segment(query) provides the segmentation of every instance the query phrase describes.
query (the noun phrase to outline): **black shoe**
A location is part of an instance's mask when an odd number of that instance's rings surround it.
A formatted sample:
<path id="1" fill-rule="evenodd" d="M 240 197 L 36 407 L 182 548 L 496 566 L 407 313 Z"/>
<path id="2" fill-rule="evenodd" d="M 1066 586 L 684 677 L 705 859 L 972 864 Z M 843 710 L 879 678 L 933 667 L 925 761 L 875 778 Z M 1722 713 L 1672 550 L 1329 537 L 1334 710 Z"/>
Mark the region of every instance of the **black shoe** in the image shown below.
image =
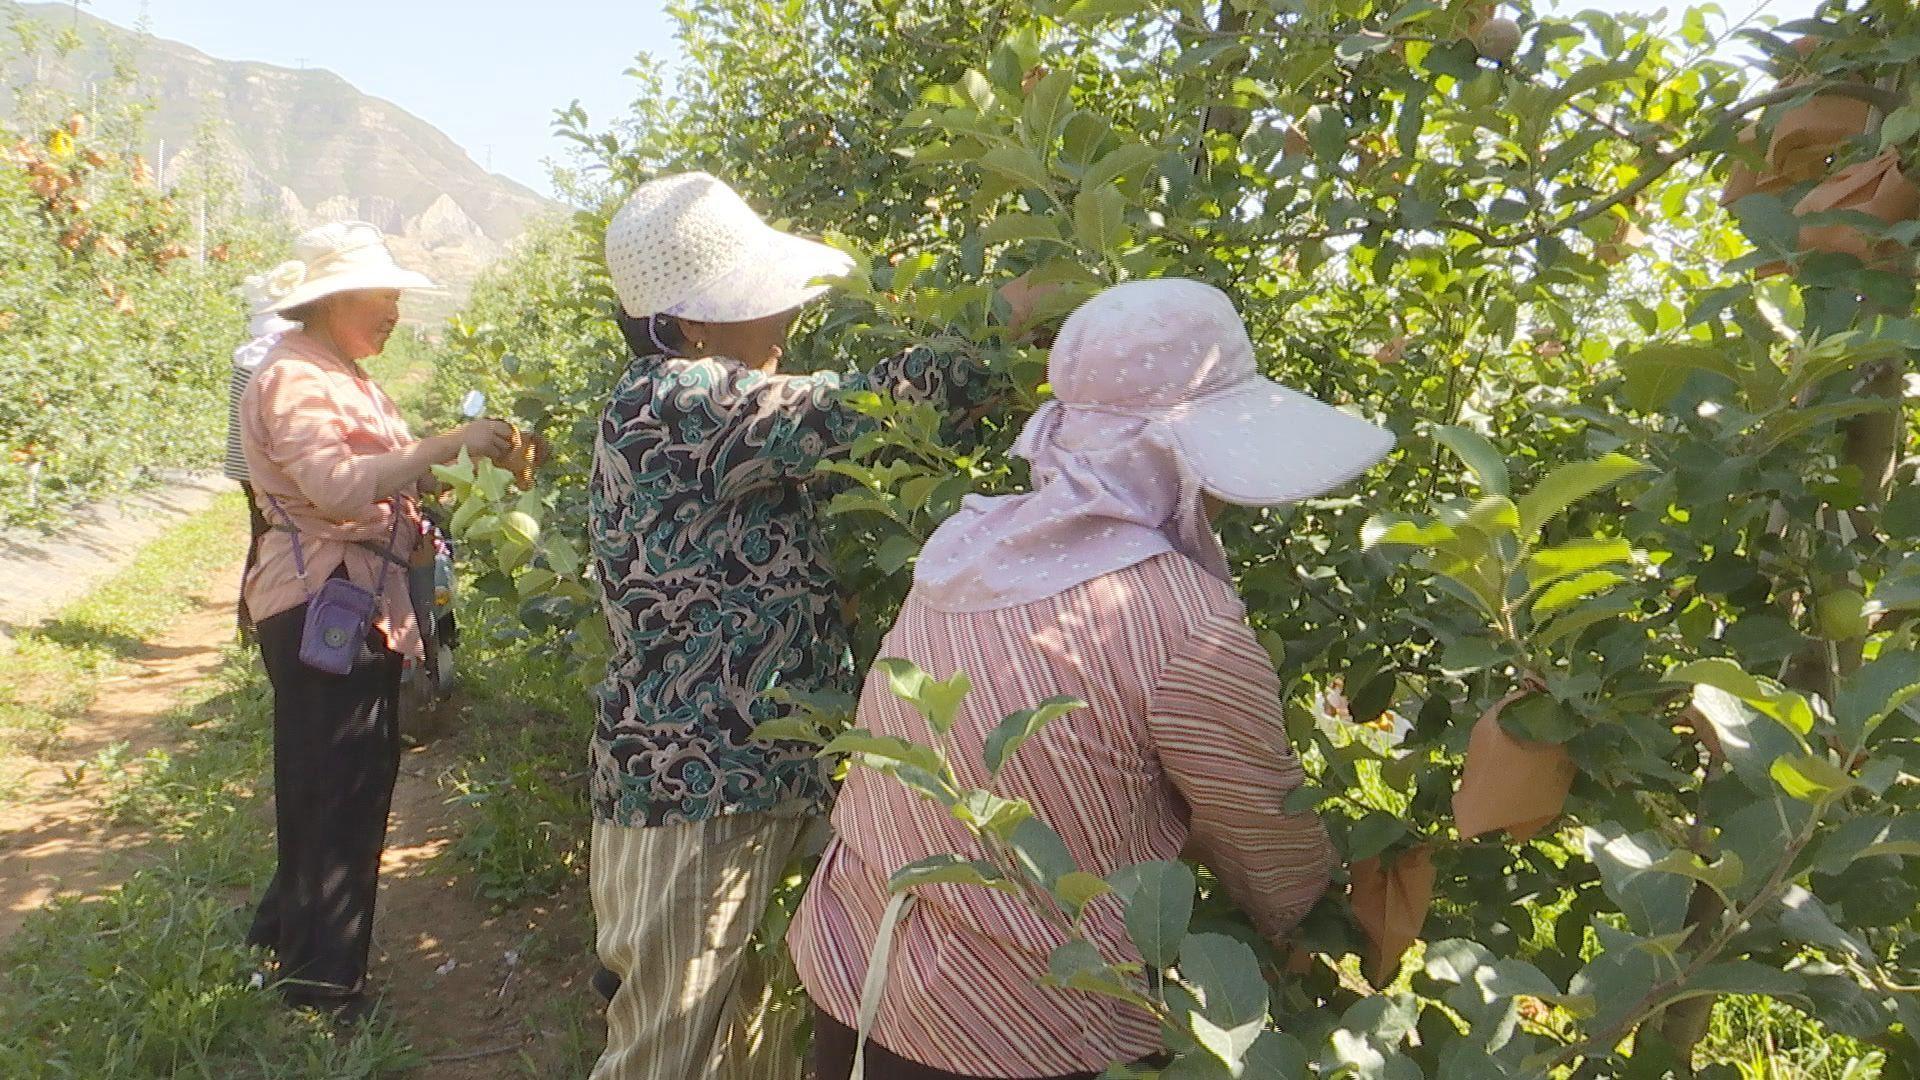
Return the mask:
<path id="1" fill-rule="evenodd" d="M 616 974 L 603 966 L 597 968 L 591 978 L 592 989 L 610 1004 L 622 985 L 622 979 Z"/>
<path id="2" fill-rule="evenodd" d="M 377 1004 L 369 995 L 357 994 L 328 1007 L 329 1020 L 336 1031 L 345 1031 L 364 1025 L 373 1018 Z"/>

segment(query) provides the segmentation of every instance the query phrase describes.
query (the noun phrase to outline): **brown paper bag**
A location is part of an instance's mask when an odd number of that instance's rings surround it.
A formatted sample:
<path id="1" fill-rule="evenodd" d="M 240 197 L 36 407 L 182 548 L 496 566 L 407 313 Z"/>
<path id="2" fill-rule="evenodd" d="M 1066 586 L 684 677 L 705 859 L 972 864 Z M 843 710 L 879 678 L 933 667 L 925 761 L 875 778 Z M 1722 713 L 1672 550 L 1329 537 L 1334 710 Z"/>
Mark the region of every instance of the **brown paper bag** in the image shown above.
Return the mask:
<path id="1" fill-rule="evenodd" d="M 530 490 L 534 482 L 536 470 L 545 464 L 551 457 L 551 446 L 544 437 L 535 432 L 524 432 L 515 427 L 511 437 L 508 450 L 498 463 L 500 467 L 513 474 L 515 484 L 523 491 Z"/>
<path id="2" fill-rule="evenodd" d="M 1828 158 L 1846 141 L 1866 131 L 1870 122 L 1870 106 L 1865 100 L 1833 94 L 1821 94 L 1782 114 L 1776 122 L 1766 157 L 1771 173 L 1789 184 L 1818 178 L 1828 170 Z"/>
<path id="3" fill-rule="evenodd" d="M 1920 217 L 1920 189 L 1901 172 L 1898 151 L 1889 150 L 1881 155 L 1839 171 L 1811 190 L 1794 208 L 1799 217 L 1827 210 L 1852 210 L 1864 212 L 1888 225 Z M 1801 250 L 1851 254 L 1872 265 L 1899 251 L 1899 245 L 1871 237 L 1858 227 L 1843 225 L 1804 226 L 1798 238 Z"/>
<path id="4" fill-rule="evenodd" d="M 1870 106 L 1863 100 L 1835 94 L 1820 94 L 1783 113 L 1777 119 L 1765 153 L 1765 164 L 1757 169 L 1742 163 L 1731 167 L 1720 205 L 1727 206 L 1752 193 L 1776 193 L 1824 174 L 1828 167 L 1827 159 L 1846 141 L 1866 131 L 1871 120 Z M 1823 41 L 1808 35 L 1791 43 L 1803 58 L 1810 57 Z M 1759 124 L 1751 124 L 1740 132 L 1739 139 L 1744 146 L 1758 141 Z M 1804 77 L 1791 77 L 1781 81 L 1782 90 L 1803 82 Z"/>
<path id="5" fill-rule="evenodd" d="M 1384 866 L 1380 856 L 1356 861 L 1350 869 L 1351 888 L 1350 903 L 1355 919 L 1369 939 L 1368 973 L 1375 986 L 1386 985 L 1397 972 L 1403 953 L 1419 938 L 1432 898 L 1436 875 L 1430 844 L 1402 851 Z"/>
<path id="6" fill-rule="evenodd" d="M 1562 812 L 1577 769 L 1562 745 L 1521 740 L 1507 733 L 1498 720 L 1503 709 L 1527 695 L 1516 691 L 1488 710 L 1476 723 L 1471 734 L 1461 781 L 1453 800 L 1454 821 L 1463 839 L 1504 828 L 1512 839 L 1523 843 L 1541 831 Z"/>

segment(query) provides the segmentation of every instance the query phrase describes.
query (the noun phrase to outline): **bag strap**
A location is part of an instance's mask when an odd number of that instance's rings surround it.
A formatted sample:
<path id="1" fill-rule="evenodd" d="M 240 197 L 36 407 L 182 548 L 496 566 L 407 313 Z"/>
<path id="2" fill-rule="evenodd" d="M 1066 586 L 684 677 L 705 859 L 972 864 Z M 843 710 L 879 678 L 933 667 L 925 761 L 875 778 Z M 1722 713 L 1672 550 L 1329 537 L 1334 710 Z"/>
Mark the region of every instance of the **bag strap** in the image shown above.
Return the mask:
<path id="1" fill-rule="evenodd" d="M 266 498 L 272 509 L 279 514 L 285 523 L 284 530 L 290 533 L 297 578 L 300 582 L 303 590 L 311 601 L 313 593 L 309 583 L 299 531 L 283 506 L 275 496 L 267 493 Z"/>
<path id="2" fill-rule="evenodd" d="M 877 933 L 861 993 L 855 1049 L 849 1080 L 864 1080 L 864 1052 L 879 1010 L 888 976 L 890 959 L 899 923 L 918 898 L 912 893 L 904 890 L 893 897 L 884 911 Z"/>
<path id="3" fill-rule="evenodd" d="M 397 554 L 397 539 L 404 516 L 399 498 L 390 500 L 394 519 L 387 544 L 384 549 L 374 548 L 370 542 L 358 542 L 358 546 L 365 547 L 384 559 L 375 593 L 376 600 L 382 596 L 393 565 L 407 565 Z M 313 595 L 308 578 L 299 529 L 276 496 L 267 493 L 266 498 L 274 511 L 280 515 L 285 524 L 272 527 L 290 534 L 297 577 L 310 601 Z"/>

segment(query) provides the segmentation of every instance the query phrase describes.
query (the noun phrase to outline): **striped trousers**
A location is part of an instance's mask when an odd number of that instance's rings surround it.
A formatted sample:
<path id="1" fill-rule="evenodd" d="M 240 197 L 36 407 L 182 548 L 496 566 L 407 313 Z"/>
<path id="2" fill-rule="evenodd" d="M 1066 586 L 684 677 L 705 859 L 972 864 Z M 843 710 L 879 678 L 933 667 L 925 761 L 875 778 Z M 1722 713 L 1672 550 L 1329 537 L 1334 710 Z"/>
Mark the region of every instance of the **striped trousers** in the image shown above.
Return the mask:
<path id="1" fill-rule="evenodd" d="M 593 1071 L 591 1080 L 800 1080 L 802 1059 L 793 1034 L 804 1001 L 771 1013 L 769 974 L 747 949 L 810 818 L 739 813 L 694 823 L 647 828 L 593 822 L 590 876 L 599 962 L 623 980 L 607 1011 L 608 1044 Z"/>

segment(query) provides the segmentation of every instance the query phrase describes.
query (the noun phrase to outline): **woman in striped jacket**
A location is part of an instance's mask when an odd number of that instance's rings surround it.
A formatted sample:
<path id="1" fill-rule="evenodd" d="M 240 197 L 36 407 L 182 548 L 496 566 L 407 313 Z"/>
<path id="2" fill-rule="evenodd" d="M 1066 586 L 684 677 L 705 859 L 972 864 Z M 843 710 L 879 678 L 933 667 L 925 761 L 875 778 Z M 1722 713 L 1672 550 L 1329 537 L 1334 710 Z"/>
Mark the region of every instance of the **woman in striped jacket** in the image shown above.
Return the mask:
<path id="1" fill-rule="evenodd" d="M 1102 877 L 1132 863 L 1198 854 L 1268 939 L 1280 944 L 1327 885 L 1334 854 L 1315 815 L 1285 808 L 1303 776 L 1282 728 L 1280 685 L 1234 591 L 1210 518 L 1221 503 L 1269 507 L 1322 493 L 1358 477 L 1393 445 L 1389 433 L 1262 378 L 1244 327 L 1225 294 L 1195 281 L 1159 280 L 1118 285 L 1083 306 L 1063 326 L 1048 367 L 1055 398 L 1031 419 L 1014 450 L 1031 462 L 1035 489 L 1028 494 L 972 500 L 926 544 L 908 600 L 880 650 L 944 679 L 964 670 L 974 685 L 949 735 L 952 761 L 963 785 L 988 786 L 981 750 L 1003 716 L 1059 695 L 1088 702 L 1023 745 L 990 782 L 1001 795 L 1026 799 L 1060 835 L 1079 867 Z M 1161 1050 L 1160 1027 L 1148 1013 L 1109 1000 L 1039 984 L 1062 933 L 1018 898 L 975 886 L 921 886 L 895 928 L 865 1057 L 867 1080 L 1088 1077 Z M 856 768 L 833 813 L 835 834 L 788 937 L 816 1012 L 815 1070 L 819 1080 L 844 1080 L 854 1057 L 863 993 L 896 869 L 935 855 L 985 856 L 946 811 L 885 776 Z M 924 719 L 871 674 L 858 707 L 858 725 L 881 735 L 930 741 Z M 1083 928 L 1108 960 L 1140 962 L 1111 896 L 1091 903 Z"/>
<path id="2" fill-rule="evenodd" d="M 234 352 L 229 382 L 227 438 L 222 472 L 239 485 L 248 505 L 250 520 L 250 537 L 242 583 L 255 565 L 259 539 L 270 528 L 254 496 L 243 448 L 240 404 L 258 368 L 288 332 L 299 329 L 299 325 L 271 313 L 258 313 L 253 316 L 248 326 L 249 340 Z M 266 294 L 264 276 L 248 278 L 243 293 L 251 311 L 260 312 L 270 302 Z M 250 640 L 254 628 L 243 595 L 237 604 L 238 631 L 243 641 Z"/>

